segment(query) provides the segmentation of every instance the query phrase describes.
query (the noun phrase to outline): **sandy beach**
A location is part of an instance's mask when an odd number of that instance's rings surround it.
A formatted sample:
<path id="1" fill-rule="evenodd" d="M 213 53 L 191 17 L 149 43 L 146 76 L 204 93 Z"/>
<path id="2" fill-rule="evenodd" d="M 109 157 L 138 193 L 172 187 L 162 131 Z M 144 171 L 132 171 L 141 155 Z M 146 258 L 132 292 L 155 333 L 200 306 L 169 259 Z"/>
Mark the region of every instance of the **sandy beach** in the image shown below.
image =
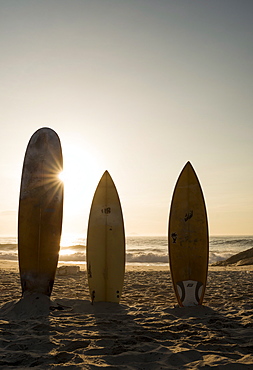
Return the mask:
<path id="1" fill-rule="evenodd" d="M 203 306 L 181 308 L 177 306 L 170 278 L 169 268 L 148 266 L 144 269 L 140 267 L 127 267 L 123 294 L 120 304 L 104 303 L 90 304 L 86 274 L 84 270 L 72 275 L 63 275 L 57 274 L 51 299 L 40 295 L 29 296 L 20 300 L 20 283 L 17 263 L 1 261 L 0 268 L 0 284 L 1 288 L 0 303 L 1 346 L 0 369 L 26 369 L 31 367 L 37 369 L 94 369 L 98 368 L 121 369 L 253 369 L 253 266 L 210 266 L 207 287 Z"/>

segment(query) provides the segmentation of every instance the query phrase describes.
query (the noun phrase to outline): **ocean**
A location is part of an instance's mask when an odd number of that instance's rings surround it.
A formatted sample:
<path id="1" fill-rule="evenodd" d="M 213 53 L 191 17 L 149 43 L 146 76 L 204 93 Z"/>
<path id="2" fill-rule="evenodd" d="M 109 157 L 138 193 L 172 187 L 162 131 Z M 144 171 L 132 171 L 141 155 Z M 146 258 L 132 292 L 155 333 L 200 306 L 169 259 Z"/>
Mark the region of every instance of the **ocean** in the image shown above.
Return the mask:
<path id="1" fill-rule="evenodd" d="M 126 263 L 133 265 L 168 265 L 168 242 L 166 236 L 128 236 L 126 239 Z M 211 236 L 209 244 L 209 264 L 226 259 L 233 255 L 253 247 L 253 236 Z M 85 258 L 86 252 L 85 248 L 86 240 L 84 236 L 80 235 L 67 235 L 69 236 L 62 237 L 59 261 L 68 264 L 85 264 Z M 17 238 L 12 236 L 5 237 L 1 236 L 0 239 L 0 260 L 2 259 L 13 261 L 18 261 Z"/>

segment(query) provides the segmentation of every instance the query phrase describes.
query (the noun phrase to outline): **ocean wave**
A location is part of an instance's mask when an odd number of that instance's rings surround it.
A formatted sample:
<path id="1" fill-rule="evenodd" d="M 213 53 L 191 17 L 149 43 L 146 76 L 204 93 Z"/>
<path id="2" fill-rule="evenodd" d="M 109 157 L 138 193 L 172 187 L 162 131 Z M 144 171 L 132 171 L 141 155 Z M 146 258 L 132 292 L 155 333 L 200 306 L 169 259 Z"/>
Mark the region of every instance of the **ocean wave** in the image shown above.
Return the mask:
<path id="1" fill-rule="evenodd" d="M 18 245 L 17 244 L 7 243 L 9 244 L 2 243 L 4 244 L 0 244 L 0 250 L 7 251 L 16 251 L 18 249 Z"/>
<path id="2" fill-rule="evenodd" d="M 86 261 L 86 257 L 84 253 L 83 253 L 77 252 L 79 253 L 75 253 L 68 255 L 69 254 L 64 255 L 60 255 L 59 258 L 60 263 L 62 261 L 78 261 L 82 262 Z"/>
<path id="3" fill-rule="evenodd" d="M 233 253 L 226 252 L 222 253 L 209 252 L 209 264 L 212 264 L 220 261 L 225 260 L 228 258 L 229 258 L 233 255 L 235 254 Z"/>
<path id="4" fill-rule="evenodd" d="M 223 247 L 227 245 L 235 246 L 240 247 L 249 247 L 247 248 L 253 247 L 253 239 L 251 236 L 245 237 L 235 237 L 232 236 L 228 237 L 210 237 L 210 246 L 219 245 L 217 246 Z"/>
<path id="5" fill-rule="evenodd" d="M 131 254 L 127 253 L 126 256 L 126 262 L 131 263 L 131 262 L 148 263 L 168 263 L 168 255 L 160 254 L 149 253 L 145 254 Z"/>
<path id="6" fill-rule="evenodd" d="M 16 253 L 1 253 L 0 251 L 0 260 L 1 260 L 17 261 L 18 259 L 18 254 Z"/>
<path id="7" fill-rule="evenodd" d="M 85 250 L 86 248 L 86 246 L 82 244 L 75 244 L 77 245 L 61 246 L 60 249 L 62 250 L 66 249 L 81 250 Z"/>
<path id="8" fill-rule="evenodd" d="M 129 263 L 141 264 L 156 263 L 156 264 L 163 263 L 161 264 L 168 263 L 168 254 L 167 237 L 127 237 L 126 254 L 126 262 Z M 253 247 L 253 236 L 230 236 L 228 237 L 210 237 L 210 244 L 209 263 L 211 264 L 228 258 L 238 253 Z M 86 261 L 86 251 L 85 240 L 79 240 L 75 239 L 72 244 L 61 246 L 60 250 L 59 261 L 68 262 L 82 263 Z M 2 237 L 0 240 L 0 259 L 16 261 L 18 260 L 18 246 L 15 238 Z"/>
<path id="9" fill-rule="evenodd" d="M 126 263 L 137 263 L 141 264 L 152 263 L 168 263 L 169 259 L 168 255 L 160 254 L 149 253 L 145 254 L 136 254 L 126 253 Z M 59 255 L 59 262 L 74 262 L 78 263 L 78 262 L 82 263 L 86 261 L 86 254 L 78 252 L 68 255 Z M 209 265 L 229 258 L 235 254 L 233 253 L 221 253 L 209 252 Z M 0 252 L 0 260 L 18 261 L 18 253 L 4 253 Z"/>
<path id="10" fill-rule="evenodd" d="M 127 237 L 126 239 L 126 243 L 127 247 L 138 248 L 143 249 L 147 248 L 152 249 L 156 247 L 159 248 L 167 248 L 168 244 L 168 240 L 167 237 Z"/>
<path id="11" fill-rule="evenodd" d="M 131 263 L 131 262 L 146 263 L 168 263 L 168 255 L 150 253 L 144 254 L 133 254 L 127 253 L 126 256 L 126 262 Z M 67 255 L 63 255 L 59 257 L 59 261 L 79 261 L 83 262 L 86 261 L 86 255 L 83 253 L 73 253 L 75 254 Z"/>

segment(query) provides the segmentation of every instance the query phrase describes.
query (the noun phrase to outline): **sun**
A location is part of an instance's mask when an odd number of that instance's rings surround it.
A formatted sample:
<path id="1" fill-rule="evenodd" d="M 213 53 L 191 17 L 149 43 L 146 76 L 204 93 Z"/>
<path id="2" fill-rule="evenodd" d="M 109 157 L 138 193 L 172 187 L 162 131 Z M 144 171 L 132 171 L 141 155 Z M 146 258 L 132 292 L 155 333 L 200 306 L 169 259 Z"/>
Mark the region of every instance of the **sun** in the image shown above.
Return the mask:
<path id="1" fill-rule="evenodd" d="M 102 162 L 92 151 L 88 151 L 88 148 L 62 143 L 63 159 L 63 171 L 58 174 L 58 177 L 64 185 L 64 197 L 63 220 L 63 232 L 66 233 L 72 232 L 77 233 L 81 233 L 86 229 L 87 217 L 88 219 L 92 199 L 99 181 L 105 169 Z"/>
<path id="2" fill-rule="evenodd" d="M 58 175 L 59 180 L 64 183 L 65 181 L 65 172 L 63 171 L 61 171 Z"/>

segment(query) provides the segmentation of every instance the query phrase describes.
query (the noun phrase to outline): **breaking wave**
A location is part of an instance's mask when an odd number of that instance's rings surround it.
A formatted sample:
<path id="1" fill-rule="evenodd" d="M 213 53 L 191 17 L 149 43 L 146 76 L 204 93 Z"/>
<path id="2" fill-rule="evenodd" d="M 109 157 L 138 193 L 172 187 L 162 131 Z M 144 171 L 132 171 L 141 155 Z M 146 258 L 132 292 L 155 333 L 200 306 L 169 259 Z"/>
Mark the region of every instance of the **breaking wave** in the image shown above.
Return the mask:
<path id="1" fill-rule="evenodd" d="M 168 244 L 166 236 L 162 237 L 132 236 L 126 238 L 126 262 L 129 264 L 168 264 Z M 239 236 L 241 237 L 229 236 L 227 237 L 221 236 L 210 237 L 210 243 L 209 264 L 224 260 L 238 253 L 253 247 L 253 236 Z M 86 254 L 85 239 L 78 238 L 68 245 L 61 246 L 59 260 L 60 262 L 85 263 L 86 259 Z M 17 261 L 18 259 L 18 251 L 16 238 L 0 237 L 0 260 L 6 259 L 4 260 Z"/>

